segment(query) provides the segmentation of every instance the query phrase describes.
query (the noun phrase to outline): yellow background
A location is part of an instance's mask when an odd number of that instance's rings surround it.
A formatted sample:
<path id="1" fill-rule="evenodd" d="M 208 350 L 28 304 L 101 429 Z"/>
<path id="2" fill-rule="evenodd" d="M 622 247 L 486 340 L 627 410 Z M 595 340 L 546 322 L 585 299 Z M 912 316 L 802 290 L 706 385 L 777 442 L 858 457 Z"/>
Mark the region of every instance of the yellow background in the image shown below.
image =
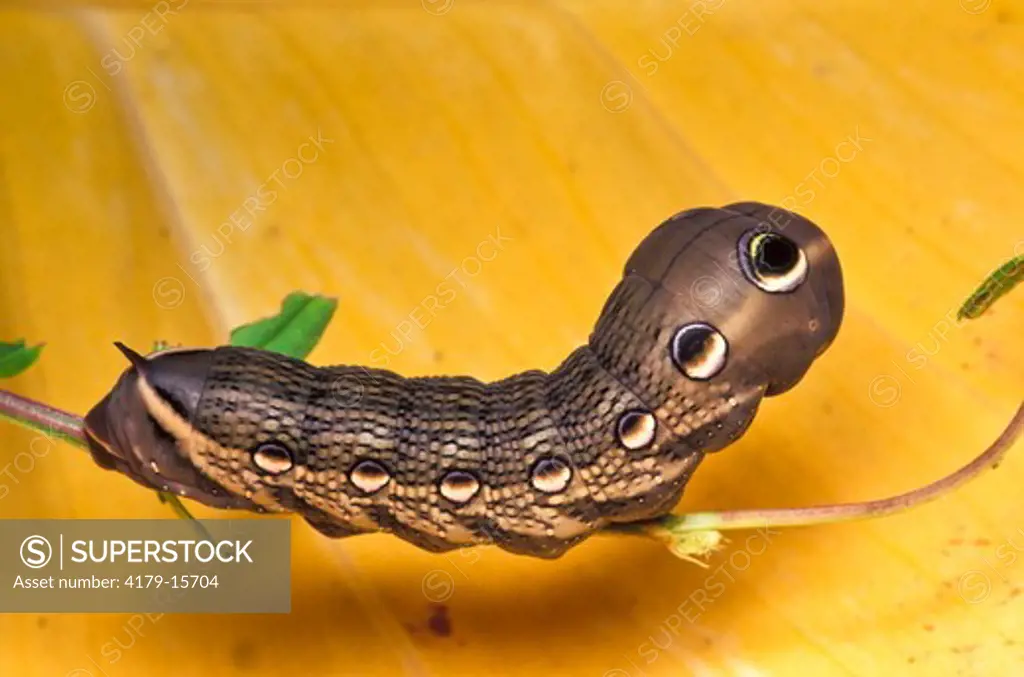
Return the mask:
<path id="1" fill-rule="evenodd" d="M 447 276 L 495 232 L 509 239 L 498 257 L 482 264 L 423 330 L 415 330 L 389 366 L 405 374 L 466 373 L 487 379 L 557 364 L 588 332 L 632 247 L 660 220 L 681 209 L 739 199 L 791 200 L 834 238 L 847 282 L 847 317 L 839 339 L 798 388 L 765 406 L 746 438 L 701 466 L 679 510 L 800 505 L 881 497 L 923 484 L 962 465 L 992 439 L 1017 406 L 1024 380 L 1020 290 L 980 321 L 957 327 L 944 319 L 991 268 L 1024 249 L 1024 135 L 1024 3 L 1005 0 L 823 1 L 707 0 L 703 3 L 640 1 L 499 2 L 394 0 L 354 2 L 209 3 L 193 0 L 176 14 L 155 18 L 149 2 L 108 2 L 102 12 L 69 3 L 21 2 L 0 11 L 0 337 L 47 341 L 41 363 L 5 386 L 80 413 L 99 400 L 125 365 L 112 340 L 146 349 L 155 338 L 192 346 L 221 343 L 234 324 L 274 312 L 285 293 L 297 288 L 338 296 L 340 310 L 311 362 L 363 363 Z M 1002 467 L 941 502 L 873 523 L 788 530 L 763 549 L 739 532 L 706 572 L 643 540 L 594 538 L 553 564 L 484 549 L 446 557 L 426 554 L 384 535 L 332 542 L 295 522 L 293 612 L 287 616 L 167 616 L 129 627 L 130 615 L 0 615 L 0 673 L 7 675 L 537 675 L 1010 675 L 1024 657 L 1024 521 L 1020 492 L 1024 449 L 1017 448 Z M 165 517 L 153 494 L 97 466 L 81 451 L 61 444 L 23 471 L 7 468 L 2 517 Z M 217 252 L 216 230 L 318 130 L 331 141 L 201 273 L 188 260 L 204 246 Z M 427 625 L 438 580 L 450 585 L 451 636 L 437 636 Z M 33 442 L 28 432 L 1 427 L 0 462 L 9 463 Z M 677 612 L 697 590 L 718 592 L 692 623 Z M 865 139 L 853 159 L 842 140 Z"/>

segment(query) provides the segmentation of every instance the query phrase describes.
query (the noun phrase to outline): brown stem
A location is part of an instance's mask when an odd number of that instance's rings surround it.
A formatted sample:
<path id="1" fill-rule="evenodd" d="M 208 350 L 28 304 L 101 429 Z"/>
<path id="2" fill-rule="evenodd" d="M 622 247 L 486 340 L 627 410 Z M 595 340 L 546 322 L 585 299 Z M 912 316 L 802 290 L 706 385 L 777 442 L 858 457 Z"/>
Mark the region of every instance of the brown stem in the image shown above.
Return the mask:
<path id="1" fill-rule="evenodd" d="M 834 504 L 801 508 L 759 509 L 693 513 L 684 515 L 669 515 L 658 519 L 622 525 L 617 531 L 632 533 L 666 530 L 677 533 L 701 530 L 741 529 L 772 526 L 805 526 L 887 516 L 940 498 L 976 477 L 987 468 L 996 467 L 1024 429 L 1024 402 L 996 440 L 983 452 L 969 463 L 953 473 L 927 485 L 893 497 L 849 504 Z"/>
<path id="2" fill-rule="evenodd" d="M 928 485 L 893 497 L 851 504 L 835 504 L 802 508 L 760 509 L 693 513 L 685 515 L 669 515 L 657 519 L 608 527 L 611 532 L 665 536 L 665 530 L 676 534 L 694 531 L 740 529 L 767 526 L 802 526 L 886 516 L 932 501 L 958 488 L 978 475 L 988 467 L 996 467 L 1024 429 L 1024 402 L 1000 435 L 985 451 L 959 470 Z M 70 413 L 0 389 L 0 417 L 62 439 L 81 447 L 87 447 L 81 419 Z M 173 500 L 172 506 L 188 514 L 172 494 L 164 497 Z"/>
<path id="3" fill-rule="evenodd" d="M 55 437 L 84 448 L 88 446 L 85 436 L 82 419 L 73 414 L 4 390 L 0 390 L 0 417 Z"/>
<path id="4" fill-rule="evenodd" d="M 70 413 L 10 392 L 0 389 L 0 419 L 6 419 L 23 426 L 63 440 L 75 446 L 88 449 L 88 443 L 85 435 L 83 421 L 80 417 Z M 175 494 L 157 490 L 158 498 L 163 502 L 169 504 L 172 510 L 182 518 L 196 520 Z M 207 531 L 200 523 L 194 522 L 203 538 L 209 538 Z"/>

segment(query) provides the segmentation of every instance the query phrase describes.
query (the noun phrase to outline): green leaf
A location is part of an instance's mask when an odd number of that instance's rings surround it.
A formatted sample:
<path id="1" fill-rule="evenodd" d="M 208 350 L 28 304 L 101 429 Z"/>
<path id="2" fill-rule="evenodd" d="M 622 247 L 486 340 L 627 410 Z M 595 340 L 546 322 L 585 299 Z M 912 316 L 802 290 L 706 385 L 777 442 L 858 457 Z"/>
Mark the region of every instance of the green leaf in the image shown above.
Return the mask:
<path id="1" fill-rule="evenodd" d="M 1024 255 L 1016 257 L 994 271 L 970 297 L 965 302 L 958 312 L 958 319 L 974 319 L 980 316 L 1000 298 L 1024 280 Z"/>
<path id="2" fill-rule="evenodd" d="M 43 344 L 27 347 L 24 340 L 20 340 L 15 343 L 8 343 L 0 342 L 0 378 L 13 377 L 29 368 L 38 358 L 43 348 Z"/>
<path id="3" fill-rule="evenodd" d="M 189 521 L 203 540 L 213 540 L 207 529 L 203 525 L 200 521 L 196 519 L 184 505 L 177 496 L 170 492 L 161 491 L 157 491 L 157 496 L 161 503 L 167 504 L 178 517 Z"/>
<path id="4" fill-rule="evenodd" d="M 337 300 L 319 295 L 310 295 L 303 292 L 293 292 L 284 299 L 280 312 L 276 315 L 243 325 L 232 331 L 230 339 L 231 345 L 259 348 L 297 358 L 304 359 L 315 347 L 333 316 L 337 306 Z"/>

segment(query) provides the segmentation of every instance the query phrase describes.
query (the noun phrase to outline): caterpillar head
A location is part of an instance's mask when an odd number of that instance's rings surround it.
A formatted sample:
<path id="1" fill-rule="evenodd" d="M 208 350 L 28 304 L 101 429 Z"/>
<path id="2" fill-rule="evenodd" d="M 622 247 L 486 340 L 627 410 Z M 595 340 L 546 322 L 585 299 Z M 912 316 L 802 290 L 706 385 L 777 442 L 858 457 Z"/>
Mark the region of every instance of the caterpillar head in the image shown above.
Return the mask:
<path id="1" fill-rule="evenodd" d="M 168 350 L 145 358 L 119 343 L 118 347 L 132 364 L 120 377 L 116 385 L 85 417 L 85 431 L 94 460 L 103 467 L 119 471 L 148 488 L 168 491 L 197 500 L 207 505 L 223 508 L 256 509 L 256 505 L 241 496 L 231 494 L 204 476 L 179 450 L 181 440 L 155 419 L 159 416 L 168 419 L 167 410 L 186 423 L 193 420 L 211 363 L 213 350 Z"/>
<path id="2" fill-rule="evenodd" d="M 651 407 L 659 419 L 694 448 L 712 452 L 735 440 L 748 426 L 762 397 L 783 393 L 799 382 L 815 359 L 833 342 L 842 322 L 844 303 L 842 274 L 837 254 L 824 232 L 808 220 L 785 209 L 749 202 L 685 211 L 665 221 L 641 242 L 626 264 L 624 277 L 607 303 L 591 338 L 591 345 L 607 369 Z"/>
<path id="3" fill-rule="evenodd" d="M 641 244 L 627 263 L 627 269 L 685 296 L 686 310 L 718 332 L 691 330 L 692 341 L 685 330 L 675 337 L 674 359 L 682 364 L 693 351 L 705 374 L 719 365 L 762 375 L 768 397 L 790 390 L 834 340 L 842 322 L 844 307 L 842 274 L 837 254 L 825 233 L 811 221 L 780 208 L 751 202 L 732 204 L 718 210 L 693 210 L 676 216 L 661 225 Z M 713 351 L 726 349 L 725 361 L 698 352 L 704 346 Z M 725 346 L 715 336 L 725 338 Z"/>

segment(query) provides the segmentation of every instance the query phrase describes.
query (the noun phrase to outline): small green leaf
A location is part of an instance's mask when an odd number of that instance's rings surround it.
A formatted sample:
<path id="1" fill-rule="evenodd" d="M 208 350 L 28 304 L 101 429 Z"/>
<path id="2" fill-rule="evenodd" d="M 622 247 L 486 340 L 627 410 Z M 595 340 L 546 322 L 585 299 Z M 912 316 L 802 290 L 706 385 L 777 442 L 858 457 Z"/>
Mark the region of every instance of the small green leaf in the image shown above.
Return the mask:
<path id="1" fill-rule="evenodd" d="M 178 517 L 189 521 L 203 540 L 213 540 L 208 531 L 201 522 L 196 519 L 184 505 L 177 496 L 169 492 L 157 491 L 157 496 L 161 503 L 167 504 Z"/>
<path id="2" fill-rule="evenodd" d="M 43 347 L 43 344 L 27 347 L 24 340 L 20 340 L 15 343 L 8 343 L 0 342 L 0 378 L 13 377 L 29 368 L 38 358 Z"/>
<path id="3" fill-rule="evenodd" d="M 980 316 L 1000 298 L 1024 280 L 1024 255 L 1016 257 L 994 271 L 982 284 L 965 302 L 958 312 L 958 319 L 974 319 Z"/>
<path id="4" fill-rule="evenodd" d="M 230 340 L 231 345 L 259 348 L 297 358 L 304 359 L 315 347 L 333 316 L 337 306 L 337 299 L 300 292 L 294 292 L 285 298 L 277 315 L 243 325 L 232 331 Z"/>
<path id="5" fill-rule="evenodd" d="M 703 530 L 703 531 L 671 532 L 667 539 L 667 543 L 670 550 L 676 557 L 688 561 L 704 568 L 709 568 L 704 559 L 722 548 L 727 539 L 717 530 Z"/>

